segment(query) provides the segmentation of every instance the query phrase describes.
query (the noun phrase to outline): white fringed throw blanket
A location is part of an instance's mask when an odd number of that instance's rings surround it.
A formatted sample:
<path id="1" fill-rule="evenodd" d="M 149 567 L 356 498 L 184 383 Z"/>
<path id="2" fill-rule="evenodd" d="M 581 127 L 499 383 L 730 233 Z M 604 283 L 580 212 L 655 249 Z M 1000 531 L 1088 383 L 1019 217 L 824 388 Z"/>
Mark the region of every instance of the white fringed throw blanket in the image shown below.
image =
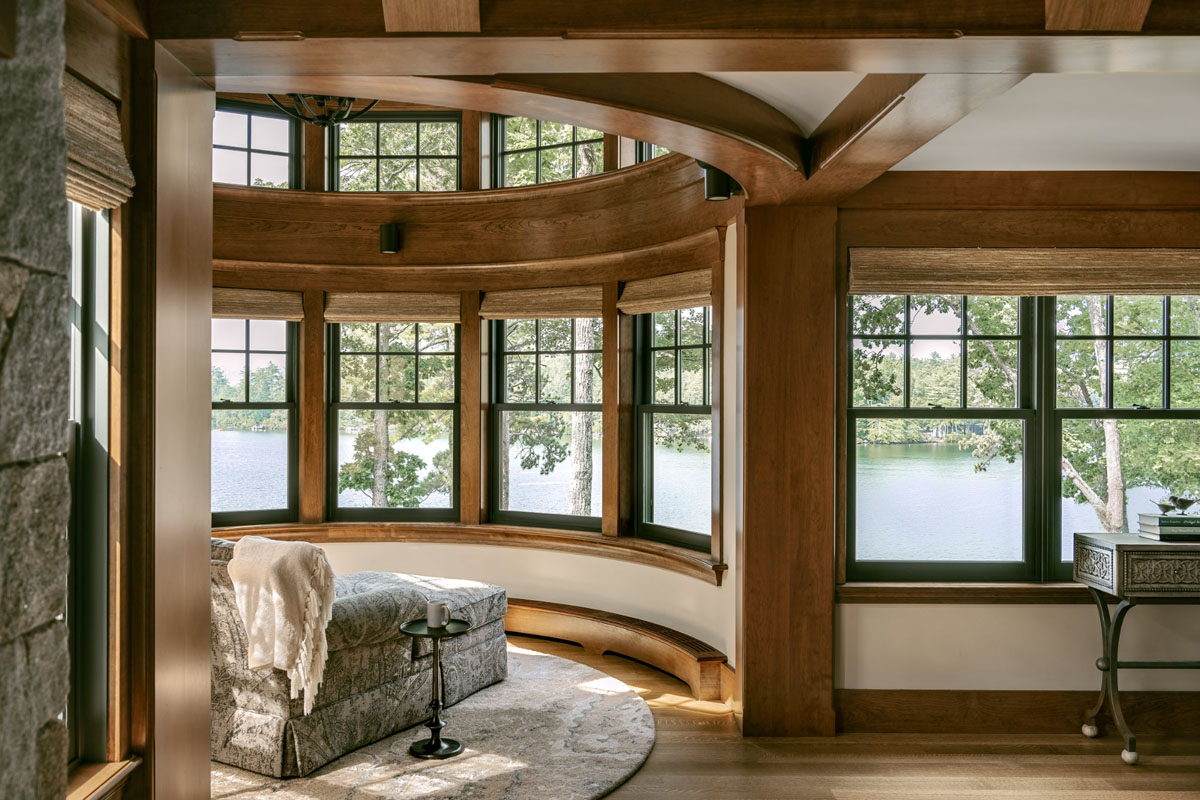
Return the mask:
<path id="1" fill-rule="evenodd" d="M 249 536 L 237 542 L 227 569 L 235 590 L 237 606 L 248 638 L 248 665 L 250 669 L 277 668 L 287 672 L 293 700 L 304 690 L 304 714 L 311 713 L 323 675 L 327 654 L 326 626 L 331 617 L 334 598 L 334 576 L 324 551 L 317 546 L 304 542 L 286 542 Z"/>

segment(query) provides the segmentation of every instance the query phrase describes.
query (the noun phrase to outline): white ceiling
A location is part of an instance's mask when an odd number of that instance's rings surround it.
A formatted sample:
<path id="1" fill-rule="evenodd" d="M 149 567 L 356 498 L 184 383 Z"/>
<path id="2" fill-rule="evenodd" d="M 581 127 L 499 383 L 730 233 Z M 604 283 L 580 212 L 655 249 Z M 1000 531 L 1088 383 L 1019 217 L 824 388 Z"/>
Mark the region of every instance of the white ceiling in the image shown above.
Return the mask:
<path id="1" fill-rule="evenodd" d="M 1200 74 L 1034 74 L 1004 94 L 984 104 L 893 167 L 897 170 L 926 170 L 1003 171 L 1097 170 L 1200 171 Z"/>
<path id="2" fill-rule="evenodd" d="M 807 137 L 862 79 L 862 75 L 850 72 L 712 72 L 705 75 L 744 91 L 773 106 L 793 120 Z"/>

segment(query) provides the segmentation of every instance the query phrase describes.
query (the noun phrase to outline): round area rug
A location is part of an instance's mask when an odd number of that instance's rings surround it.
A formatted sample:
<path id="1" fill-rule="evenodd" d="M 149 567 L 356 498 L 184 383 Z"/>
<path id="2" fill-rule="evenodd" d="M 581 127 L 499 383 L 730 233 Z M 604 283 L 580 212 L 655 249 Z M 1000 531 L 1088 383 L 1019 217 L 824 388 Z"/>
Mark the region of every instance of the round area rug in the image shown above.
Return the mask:
<path id="1" fill-rule="evenodd" d="M 628 685 L 595 669 L 560 658 L 509 645 L 508 679 L 474 694 L 444 712 L 444 735 L 464 743 L 464 754 L 442 761 L 420 760 L 408 754 L 409 744 L 429 734 L 421 724 L 346 755 L 304 778 L 276 779 L 213 762 L 211 772 L 212 798 L 274 798 L 302 800 L 365 800 L 369 798 L 461 798 L 475 800 L 581 800 L 603 797 L 631 776 L 645 761 L 655 741 L 655 726 L 649 707 Z"/>

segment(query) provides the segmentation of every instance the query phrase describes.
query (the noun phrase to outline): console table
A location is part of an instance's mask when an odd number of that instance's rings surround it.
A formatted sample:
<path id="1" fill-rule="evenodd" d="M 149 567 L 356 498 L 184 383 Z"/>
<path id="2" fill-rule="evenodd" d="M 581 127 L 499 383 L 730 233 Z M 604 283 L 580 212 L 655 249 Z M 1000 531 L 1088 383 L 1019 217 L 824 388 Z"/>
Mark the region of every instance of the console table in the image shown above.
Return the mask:
<path id="1" fill-rule="evenodd" d="M 1113 717 L 1125 742 L 1121 757 L 1128 764 L 1137 764 L 1136 739 L 1126 723 L 1120 704 L 1118 674 L 1120 669 L 1200 669 L 1200 661 L 1120 661 L 1118 655 L 1121 630 L 1126 615 L 1135 605 L 1149 603 L 1200 603 L 1200 542 L 1159 542 L 1132 534 L 1076 533 L 1074 537 L 1074 578 L 1087 587 L 1099 610 L 1102 638 L 1102 655 L 1095 664 L 1102 673 L 1100 695 L 1094 707 L 1088 711 L 1082 731 L 1085 736 L 1095 737 L 1099 732 L 1095 722 L 1107 699 L 1111 702 Z M 1118 598 L 1119 602 L 1111 618 L 1105 594 Z"/>

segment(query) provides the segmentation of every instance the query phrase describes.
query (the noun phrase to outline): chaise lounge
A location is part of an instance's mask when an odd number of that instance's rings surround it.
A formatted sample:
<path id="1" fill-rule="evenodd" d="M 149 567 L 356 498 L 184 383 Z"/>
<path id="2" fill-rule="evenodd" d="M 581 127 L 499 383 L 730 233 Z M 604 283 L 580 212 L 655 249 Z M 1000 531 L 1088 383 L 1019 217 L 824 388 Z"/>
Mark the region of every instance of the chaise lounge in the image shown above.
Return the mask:
<path id="1" fill-rule="evenodd" d="M 505 589 L 478 582 L 379 572 L 361 572 L 336 578 L 332 616 L 326 631 L 329 652 L 324 679 L 311 714 L 303 715 L 303 697 L 291 699 L 286 673 L 277 669 L 256 671 L 246 668 L 247 643 L 227 567 L 235 546 L 232 542 L 214 538 L 211 543 L 212 633 L 211 747 L 213 760 L 274 777 L 304 776 L 342 755 L 428 719 L 432 661 L 430 641 L 412 639 L 399 633 L 400 623 L 424 616 L 427 600 L 445 601 L 454 617 L 468 619 L 474 627 L 468 634 L 445 641 L 442 647 L 442 670 L 445 704 L 451 705 L 507 676 L 507 657 L 503 621 L 507 608 Z"/>

